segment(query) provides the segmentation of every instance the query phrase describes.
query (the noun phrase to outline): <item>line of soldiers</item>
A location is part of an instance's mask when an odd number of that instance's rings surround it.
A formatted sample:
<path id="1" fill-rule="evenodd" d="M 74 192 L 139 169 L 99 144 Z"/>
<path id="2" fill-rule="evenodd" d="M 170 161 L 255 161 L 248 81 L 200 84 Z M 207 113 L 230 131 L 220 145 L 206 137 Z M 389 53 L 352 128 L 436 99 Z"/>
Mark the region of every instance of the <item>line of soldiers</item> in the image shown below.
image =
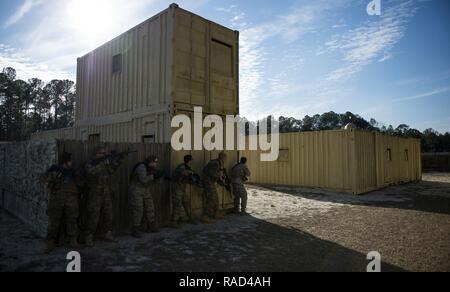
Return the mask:
<path id="1" fill-rule="evenodd" d="M 60 164 L 52 166 L 41 178 L 47 185 L 49 189 L 48 214 L 49 220 L 46 253 L 55 250 L 61 225 L 65 223 L 68 240 L 71 247 L 77 247 L 79 234 L 78 221 L 80 213 L 80 189 L 84 189 L 86 197 L 86 217 L 84 242 L 87 247 L 94 247 L 94 238 L 97 233 L 100 221 L 102 221 L 103 239 L 112 242 L 116 242 L 113 232 L 113 197 L 112 183 L 113 175 L 120 167 L 125 155 L 112 152 L 108 154 L 105 148 L 100 147 L 95 150 L 95 156 L 81 169 L 76 171 L 73 167 L 71 153 L 62 153 L 60 160 Z M 220 153 L 218 159 L 213 160 L 206 165 L 201 176 L 195 173 L 192 168 L 193 158 L 190 154 L 184 157 L 184 162 L 175 169 L 171 181 L 171 200 L 172 204 L 171 227 L 180 229 L 180 224 L 185 221 L 191 224 L 197 224 L 191 212 L 190 200 L 187 195 L 187 185 L 196 185 L 204 189 L 204 209 L 203 216 L 199 219 L 204 223 L 210 223 L 215 220 L 224 218 L 219 211 L 218 185 L 224 186 L 234 194 L 234 214 L 246 215 L 247 201 L 247 192 L 244 185 L 250 175 L 246 158 L 242 158 L 239 164 L 235 165 L 232 169 L 231 178 L 224 167 L 228 156 L 224 153 Z M 130 180 L 129 200 L 132 222 L 132 235 L 139 239 L 142 235 L 141 230 L 151 233 L 159 232 L 158 224 L 155 215 L 155 207 L 151 185 L 168 178 L 163 171 L 158 171 L 159 159 L 155 156 L 150 156 L 144 162 L 137 164 L 133 170 Z M 142 226 L 142 222 L 146 222 L 146 226 Z"/>

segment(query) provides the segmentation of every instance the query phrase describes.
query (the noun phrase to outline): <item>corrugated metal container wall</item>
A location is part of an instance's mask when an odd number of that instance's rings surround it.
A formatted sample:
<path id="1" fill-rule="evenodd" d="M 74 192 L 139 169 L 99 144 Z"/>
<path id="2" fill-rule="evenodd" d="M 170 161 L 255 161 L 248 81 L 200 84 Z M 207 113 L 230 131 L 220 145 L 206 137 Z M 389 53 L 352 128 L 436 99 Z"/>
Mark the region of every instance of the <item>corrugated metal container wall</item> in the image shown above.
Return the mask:
<path id="1" fill-rule="evenodd" d="M 404 138 L 377 134 L 375 136 L 376 151 L 377 185 L 378 188 L 394 184 L 416 181 L 420 181 L 422 177 L 421 152 L 421 143 L 419 139 Z"/>
<path id="2" fill-rule="evenodd" d="M 90 135 L 100 135 L 100 142 L 128 143 L 126 142 L 142 143 L 148 137 L 148 142 L 161 143 L 167 143 L 170 139 L 170 116 L 167 112 L 166 114 L 159 114 L 146 117 L 133 119 L 131 122 L 112 124 L 97 126 L 81 127 L 77 132 L 76 140 L 89 140 Z"/>
<path id="3" fill-rule="evenodd" d="M 324 131 L 320 132 L 312 132 L 280 134 L 280 153 L 278 161 L 274 162 L 260 162 L 260 151 L 243 151 L 239 155 L 248 157 L 249 161 L 249 167 L 252 173 L 250 182 L 255 183 L 295 186 L 315 187 L 346 192 L 352 192 L 354 181 L 354 175 L 353 171 L 355 163 L 353 132 L 349 131 Z"/>
<path id="4" fill-rule="evenodd" d="M 217 158 L 219 154 L 219 151 L 214 151 L 210 152 L 206 151 L 172 151 L 171 157 L 172 169 L 175 169 L 179 164 L 183 163 L 184 156 L 189 154 L 193 156 L 194 159 L 193 164 L 193 170 L 197 173 L 201 175 L 204 167 L 210 161 Z M 193 211 L 199 216 L 203 210 L 203 194 L 204 190 L 195 186 L 188 186 L 187 193 L 191 202 Z M 219 192 L 219 204 L 222 209 L 229 209 L 233 208 L 233 195 L 222 187 L 219 187 L 218 194 Z M 238 156 L 237 151 L 226 151 L 228 158 L 226 167 L 229 172 L 236 163 Z"/>
<path id="5" fill-rule="evenodd" d="M 204 114 L 211 114 L 220 115 L 224 122 L 226 115 L 237 115 L 239 111 L 239 103 L 238 94 L 239 90 L 238 77 L 239 68 L 238 63 L 239 35 L 238 33 L 182 9 L 178 8 L 175 10 L 174 25 L 174 63 L 173 78 L 174 82 L 173 89 L 174 115 L 181 114 L 189 116 L 193 122 L 193 107 L 198 106 L 202 107 Z M 185 155 L 190 154 L 194 157 L 193 169 L 201 175 L 204 166 L 211 160 L 218 157 L 219 151 L 172 151 L 172 170 L 182 162 Z M 203 190 L 191 185 L 188 191 L 194 210 L 201 214 Z M 220 186 L 219 195 L 219 201 L 223 209 L 233 208 L 233 195 Z M 238 160 L 238 151 L 226 151 L 228 158 L 226 167 L 230 170 Z"/>
<path id="6" fill-rule="evenodd" d="M 192 106 L 199 106 L 203 107 L 204 112 L 222 115 L 232 114 L 236 116 L 239 112 L 238 84 L 239 66 L 239 33 L 202 18 L 182 9 L 175 9 L 174 34 L 174 103 L 175 108 L 192 110 Z"/>
<path id="7" fill-rule="evenodd" d="M 35 133 L 30 137 L 33 139 L 57 139 L 76 140 L 87 141 L 93 136 L 98 136 L 100 142 L 125 143 L 140 143 L 144 142 L 155 143 L 167 143 L 171 141 L 170 113 L 162 113 L 139 118 L 135 118 L 128 122 L 109 124 L 90 125 L 88 126 L 69 128 Z M 147 138 L 150 140 L 145 140 Z"/>
<path id="8" fill-rule="evenodd" d="M 202 106 L 205 114 L 216 114 L 222 116 L 229 114 L 237 115 L 239 111 L 238 57 L 239 37 L 238 33 L 193 14 L 180 8 L 176 5 L 172 5 L 164 11 L 79 59 L 77 70 L 77 95 L 76 122 L 74 128 L 58 130 L 34 134 L 32 138 L 80 140 L 92 140 L 100 142 L 127 143 L 170 143 L 172 131 L 170 125 L 173 115 L 183 113 L 191 116 L 194 106 Z M 217 158 L 219 152 L 192 151 L 195 160 L 194 169 L 200 173 L 205 165 L 212 159 Z M 190 193 L 195 212 L 202 213 L 202 190 L 191 187 Z M 222 208 L 230 208 L 233 204 L 232 195 L 223 189 L 219 191 Z M 189 152 L 171 152 L 172 169 L 183 161 L 183 156 Z M 238 151 L 229 151 L 228 170 L 237 162 Z"/>
<path id="9" fill-rule="evenodd" d="M 170 119 L 177 109 L 193 110 L 193 106 L 202 106 L 205 113 L 222 115 L 239 113 L 238 86 L 238 59 L 239 33 L 199 17 L 172 4 L 169 8 L 88 54 L 78 59 L 77 76 L 77 99 L 75 129 L 72 137 L 56 133 L 37 133 L 33 138 L 52 136 L 87 140 L 90 135 L 100 134 L 100 140 L 107 142 L 141 142 L 144 137 L 156 136 L 155 143 L 170 143 Z"/>
<path id="10" fill-rule="evenodd" d="M 354 193 L 358 194 L 366 192 L 373 190 L 377 188 L 377 182 L 376 151 L 376 147 L 375 134 L 370 132 L 356 131 L 354 132 L 355 138 L 356 162 L 356 172 L 355 170 L 356 181 Z"/>
<path id="11" fill-rule="evenodd" d="M 169 170 L 170 158 L 170 145 L 166 144 L 145 144 L 141 143 L 137 144 L 129 143 L 101 143 L 106 147 L 108 151 L 115 150 L 120 152 L 124 151 L 133 150 L 138 151 L 126 157 L 117 172 L 113 174 L 111 185 L 113 192 L 114 229 L 116 233 L 128 233 L 131 227 L 129 207 L 129 179 L 132 171 L 137 163 L 143 160 L 150 154 L 157 155 L 160 160 L 160 169 Z M 59 155 L 64 151 L 71 152 L 74 160 L 74 167 L 78 168 L 82 168 L 89 159 L 90 161 L 95 148 L 100 144 L 93 142 L 72 141 L 62 140 L 57 141 Z M 170 187 L 168 183 L 159 183 L 151 186 L 154 201 L 156 210 L 156 216 L 158 221 L 161 226 L 167 225 L 170 221 L 170 198 L 167 194 Z M 82 227 L 86 221 L 86 212 L 81 212 L 80 221 Z M 80 200 L 81 209 L 86 209 L 86 200 Z"/>
<path id="12" fill-rule="evenodd" d="M 173 14 L 171 8 L 162 12 L 88 54 L 78 59 L 77 80 L 77 98 L 78 104 L 76 114 L 77 123 L 83 124 L 90 120 L 95 120 L 101 117 L 148 108 L 150 111 L 153 106 L 171 103 L 172 85 L 171 79 L 172 75 Z"/>
<path id="13" fill-rule="evenodd" d="M 219 152 L 221 151 L 172 151 L 172 169 L 173 169 L 183 162 L 184 156 L 188 154 L 192 155 L 194 159 L 193 164 L 193 168 L 198 174 L 202 174 L 203 167 L 212 160 L 218 158 Z M 192 202 L 195 207 L 196 211 L 201 212 L 203 190 L 193 186 L 189 188 L 189 193 Z M 232 194 L 228 192 L 222 187 L 220 187 L 219 194 L 219 201 L 224 209 L 233 208 L 233 199 Z M 230 173 L 232 167 L 238 162 L 238 151 L 225 151 L 228 157 L 226 167 Z M 194 118 L 194 113 L 189 111 L 181 111 L 177 110 L 176 113 L 185 115 L 189 117 L 193 120 Z M 202 135 L 204 135 L 208 129 L 203 129 Z M 221 120 L 225 121 L 225 116 L 221 116 Z M 191 136 L 194 136 L 193 131 Z M 224 127 L 224 134 L 226 130 Z"/>
<path id="14" fill-rule="evenodd" d="M 420 181 L 422 177 L 420 151 L 421 147 L 420 140 L 383 135 L 375 133 L 353 130 L 344 130 L 340 131 L 328 131 L 284 134 L 280 134 L 280 155 L 277 162 L 260 162 L 260 151 L 244 151 L 239 154 L 249 158 L 249 167 L 252 172 L 251 183 L 293 186 L 313 187 L 345 192 L 355 194 L 361 194 L 390 185 L 411 182 Z"/>

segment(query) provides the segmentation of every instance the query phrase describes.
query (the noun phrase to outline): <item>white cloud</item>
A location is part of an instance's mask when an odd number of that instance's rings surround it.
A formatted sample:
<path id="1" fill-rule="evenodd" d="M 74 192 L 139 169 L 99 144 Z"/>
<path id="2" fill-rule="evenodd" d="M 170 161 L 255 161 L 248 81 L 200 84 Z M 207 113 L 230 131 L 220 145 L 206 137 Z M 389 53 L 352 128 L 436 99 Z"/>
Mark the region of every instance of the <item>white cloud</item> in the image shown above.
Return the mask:
<path id="1" fill-rule="evenodd" d="M 241 30 L 240 86 L 241 114 L 253 119 L 269 115 L 295 115 L 299 117 L 317 111 L 328 110 L 334 105 L 342 103 L 342 98 L 348 95 L 348 87 L 336 81 L 345 80 L 372 62 L 384 62 L 393 57 L 392 49 L 404 35 L 409 18 L 416 12 L 412 0 L 407 0 L 386 9 L 381 17 L 372 17 L 370 21 L 354 29 L 347 29 L 350 25 L 343 19 L 337 20 L 329 16 L 349 3 L 355 3 L 348 0 L 318 0 L 290 9 L 288 13 L 281 15 L 275 15 L 267 22 L 252 24 L 244 12 L 236 5 L 215 9 L 229 16 L 229 22 L 235 28 Z M 156 0 L 108 0 L 109 14 L 98 17 L 98 13 L 82 15 L 82 19 L 72 19 L 79 14 L 67 11 L 69 1 L 47 0 L 41 7 L 46 17 L 36 24 L 32 30 L 15 37 L 23 43 L 16 45 L 22 48 L 19 53 L 10 47 L 0 46 L 0 67 L 9 66 L 15 67 L 23 78 L 38 77 L 44 80 L 55 78 L 74 78 L 76 58 L 86 53 L 158 12 L 155 8 Z M 326 79 L 321 75 L 319 80 L 309 80 L 305 83 L 296 80 L 296 74 L 309 59 L 305 55 L 306 49 L 298 45 L 304 36 L 330 30 L 334 33 L 344 31 L 343 35 L 334 37 L 322 49 L 322 53 L 338 52 L 343 54 L 343 65 L 328 75 Z M 284 65 L 283 71 L 277 72 L 267 66 L 269 50 L 268 45 L 279 48 L 277 60 Z M 95 33 L 85 29 L 91 27 L 99 28 L 95 25 L 104 16 L 115 21 L 103 23 L 104 29 L 98 29 Z M 74 25 L 77 21 L 88 22 L 84 30 Z M 286 104 L 286 97 L 298 97 L 292 104 Z M 316 47 L 309 47 L 315 52 Z M 92 0 L 97 2 L 106 0 Z"/>
<path id="2" fill-rule="evenodd" d="M 334 29 L 336 29 L 348 27 L 347 26 L 346 24 L 336 24 L 331 27 Z"/>
<path id="3" fill-rule="evenodd" d="M 391 51 L 396 44 L 402 39 L 405 33 L 409 19 L 416 13 L 416 8 L 413 0 L 408 0 L 400 2 L 394 1 L 395 5 L 390 6 L 383 11 L 382 15 L 375 20 L 368 21 L 364 25 L 348 31 L 342 35 L 336 36 L 332 40 L 325 44 L 325 50 L 318 53 L 338 51 L 342 52 L 344 56 L 344 65 L 337 69 L 327 76 L 327 79 L 332 81 L 345 80 L 349 78 L 356 73 L 361 71 L 363 67 L 378 59 L 379 62 L 383 62 L 392 57 Z"/>
<path id="4" fill-rule="evenodd" d="M 76 59 L 131 28 L 158 12 L 153 4 L 157 0 L 141 0 L 137 1 L 121 0 L 71 0 L 67 1 L 51 0 L 31 1 L 41 4 L 40 9 L 45 16 L 35 23 L 32 29 L 14 35 L 13 39 L 17 42 L 14 46 L 20 48 L 20 55 L 11 55 L 4 48 L 1 52 L 0 67 L 11 66 L 17 70 L 18 76 L 37 77 L 45 80 L 59 76 L 63 78 L 69 77 L 73 80 L 76 66 Z M 78 10 L 73 12 L 74 6 Z M 87 11 L 83 14 L 83 8 Z"/>
<path id="5" fill-rule="evenodd" d="M 440 94 L 450 92 L 450 87 L 440 87 L 442 88 L 437 88 L 427 92 L 411 96 L 400 98 L 394 99 L 395 102 L 400 102 L 413 100 L 420 99 L 428 97 L 431 97 Z"/>
<path id="6" fill-rule="evenodd" d="M 321 96 L 316 96 L 309 98 L 305 98 L 303 102 L 292 104 L 282 102 L 269 104 L 267 103 L 261 103 L 257 105 L 254 105 L 252 109 L 254 111 L 246 115 L 241 115 L 250 120 L 256 120 L 264 118 L 271 115 L 277 118 L 281 116 L 285 116 L 301 118 L 312 113 L 318 113 L 323 111 L 326 109 L 330 109 L 334 107 L 340 101 L 336 98 L 321 98 Z"/>
<path id="7" fill-rule="evenodd" d="M 392 58 L 393 56 L 391 52 L 385 52 L 384 55 L 377 61 L 380 63 L 384 62 Z"/>
<path id="8" fill-rule="evenodd" d="M 398 86 L 407 86 L 421 84 L 425 84 L 436 83 L 450 79 L 450 72 L 448 69 L 447 71 L 439 72 L 435 74 L 424 76 L 415 76 L 411 78 L 400 80 L 394 83 Z"/>
<path id="9" fill-rule="evenodd" d="M 298 91 L 298 88 L 293 88 L 292 84 L 285 82 L 281 82 L 279 78 L 270 78 L 266 76 L 266 60 L 267 50 L 265 46 L 266 42 L 270 40 L 272 44 L 280 41 L 286 46 L 299 40 L 303 35 L 316 32 L 320 28 L 318 21 L 325 17 L 325 13 L 343 5 L 349 2 L 349 0 L 340 0 L 330 1 L 321 0 L 294 8 L 291 12 L 283 15 L 275 16 L 272 21 L 265 22 L 257 25 L 251 25 L 246 22 L 245 15 L 235 6 L 220 10 L 233 15 L 230 21 L 236 28 L 240 30 L 240 88 L 241 114 L 252 119 L 264 117 L 268 112 L 261 104 L 262 98 L 276 92 L 279 97 L 282 93 L 289 94 Z M 301 65 L 304 60 L 300 57 L 298 50 L 295 53 L 282 56 L 286 60 L 290 58 L 289 67 L 292 68 L 292 64 Z M 269 82 L 274 86 L 269 92 L 264 91 L 264 87 Z M 303 105 L 300 110 L 303 112 L 305 107 Z"/>
<path id="10" fill-rule="evenodd" d="M 0 70 L 7 67 L 13 67 L 17 72 L 17 77 L 21 79 L 26 80 L 33 78 L 39 78 L 44 81 L 48 82 L 54 79 L 65 79 L 74 80 L 75 76 L 72 75 L 66 71 L 60 69 L 56 66 L 51 66 L 46 62 L 36 62 L 22 53 L 22 52 L 3 44 L 0 44 Z"/>
<path id="11" fill-rule="evenodd" d="M 16 10 L 14 14 L 9 17 L 6 21 L 4 25 L 4 28 L 6 28 L 17 23 L 28 13 L 35 7 L 43 3 L 45 1 L 41 0 L 25 0 L 20 7 Z"/>
<path id="12" fill-rule="evenodd" d="M 415 78 L 411 78 L 397 81 L 395 84 L 398 86 L 407 86 L 415 84 L 421 83 L 425 80 L 424 79 L 423 77 L 413 77 Z"/>
<path id="13" fill-rule="evenodd" d="M 216 11 L 230 13 L 234 13 L 235 9 L 239 8 L 238 7 L 237 5 L 231 5 L 227 7 L 222 7 L 216 8 Z"/>

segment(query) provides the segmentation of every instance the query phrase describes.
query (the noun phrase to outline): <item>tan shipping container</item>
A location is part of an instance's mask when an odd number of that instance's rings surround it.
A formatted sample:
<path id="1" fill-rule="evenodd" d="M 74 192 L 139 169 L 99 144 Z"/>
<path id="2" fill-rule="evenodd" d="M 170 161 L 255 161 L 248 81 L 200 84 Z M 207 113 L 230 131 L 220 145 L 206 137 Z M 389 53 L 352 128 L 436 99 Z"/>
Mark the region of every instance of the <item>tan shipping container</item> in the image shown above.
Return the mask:
<path id="1" fill-rule="evenodd" d="M 170 143 L 172 134 L 171 120 L 175 115 L 182 114 L 192 115 L 195 106 L 202 106 L 204 114 L 214 114 L 222 117 L 239 114 L 239 68 L 238 64 L 239 46 L 239 33 L 180 8 L 175 4 L 77 60 L 77 82 L 75 127 L 32 134 L 32 139 L 50 139 L 77 140 L 108 143 Z M 201 173 L 203 166 L 211 160 L 217 158 L 218 152 L 191 152 L 196 159 L 194 170 Z M 191 188 L 190 192 L 197 211 L 201 210 L 202 198 L 200 189 Z M 181 163 L 184 155 L 190 152 L 171 152 L 171 170 Z M 220 190 L 220 200 L 224 207 L 232 207 L 232 195 L 224 190 Z M 237 161 L 238 151 L 228 151 L 229 158 L 227 167 L 230 168 Z"/>
<path id="2" fill-rule="evenodd" d="M 77 74 L 77 102 L 75 127 L 82 128 L 90 135 L 99 127 L 107 125 L 128 123 L 129 127 L 138 127 L 138 132 L 132 136 L 133 142 L 142 138 L 137 136 L 151 136 L 154 130 L 157 142 L 170 143 L 170 118 L 179 110 L 193 111 L 193 106 L 202 106 L 205 113 L 224 115 L 230 114 L 235 115 L 239 114 L 238 81 L 238 61 L 239 33 L 226 28 L 180 8 L 173 4 L 169 8 L 93 51 L 78 59 Z M 149 121 L 131 123 L 144 117 Z M 112 139 L 100 137 L 108 141 Z M 129 128 L 130 133 L 135 128 Z"/>
<path id="3" fill-rule="evenodd" d="M 196 106 L 202 107 L 204 113 L 222 116 L 239 114 L 239 90 L 238 77 L 239 33 L 180 8 L 175 3 L 168 8 L 84 56 L 78 59 L 75 126 L 71 128 L 32 134 L 32 138 L 49 138 L 87 140 L 98 139 L 102 142 L 141 142 L 170 143 L 172 131 L 170 124 L 173 117 L 180 113 L 193 112 Z"/>
<path id="4" fill-rule="evenodd" d="M 274 162 L 261 162 L 260 157 L 261 151 L 243 151 L 239 154 L 248 158 L 249 167 L 252 172 L 251 183 L 260 184 L 318 188 L 354 194 L 361 194 L 395 184 L 420 181 L 422 177 L 420 151 L 420 140 L 407 138 L 395 137 L 376 133 L 353 130 L 340 130 L 336 131 L 326 131 L 280 134 L 280 152 L 279 159 Z"/>

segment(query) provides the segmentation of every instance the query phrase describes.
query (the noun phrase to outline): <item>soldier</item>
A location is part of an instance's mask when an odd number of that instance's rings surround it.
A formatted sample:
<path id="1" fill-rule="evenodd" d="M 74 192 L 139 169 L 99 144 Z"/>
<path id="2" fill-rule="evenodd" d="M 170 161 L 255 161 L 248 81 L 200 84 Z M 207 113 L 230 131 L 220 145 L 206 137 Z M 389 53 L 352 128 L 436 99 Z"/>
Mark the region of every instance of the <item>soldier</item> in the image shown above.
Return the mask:
<path id="1" fill-rule="evenodd" d="M 223 219 L 223 216 L 219 214 L 219 201 L 217 188 L 217 184 L 219 183 L 226 186 L 225 178 L 224 176 L 226 171 L 224 166 L 227 158 L 227 155 L 223 152 L 219 154 L 218 159 L 213 160 L 204 167 L 203 172 L 203 180 L 205 191 L 205 214 L 204 221 L 207 222 L 211 219 Z"/>
<path id="2" fill-rule="evenodd" d="M 61 154 L 60 165 L 53 165 L 41 178 L 42 181 L 46 182 L 50 192 L 49 197 L 47 214 L 49 218 L 48 227 L 47 246 L 46 253 L 52 252 L 56 246 L 56 243 L 58 239 L 58 233 L 64 216 L 66 225 L 67 233 L 71 247 L 76 247 L 78 244 L 77 240 L 78 234 L 78 229 L 77 220 L 79 216 L 79 197 L 78 184 L 81 180 L 72 167 L 72 163 L 71 154 L 65 152 Z"/>
<path id="3" fill-rule="evenodd" d="M 86 235 L 85 242 L 87 246 L 92 247 L 94 246 L 94 236 L 97 230 L 98 224 L 102 215 L 106 232 L 104 239 L 113 242 L 117 242 L 113 235 L 113 207 L 112 200 L 111 177 L 118 169 L 121 163 L 120 159 L 117 159 L 110 155 L 106 156 L 106 149 L 103 147 L 98 147 L 95 151 L 95 155 L 93 159 L 87 163 L 85 169 L 89 191 L 87 201 L 87 216 Z"/>
<path id="4" fill-rule="evenodd" d="M 233 189 L 234 199 L 234 213 L 239 215 L 239 213 L 243 216 L 247 215 L 246 211 L 247 205 L 248 196 L 244 184 L 247 181 L 251 174 L 247 166 L 247 158 L 242 157 L 239 164 L 233 167 L 231 175 L 232 176 L 231 180 Z M 239 207 L 241 207 L 241 212 L 239 212 Z"/>
<path id="5" fill-rule="evenodd" d="M 188 184 L 193 184 L 200 183 L 200 179 L 194 172 L 191 167 L 193 159 L 192 155 L 186 155 L 184 158 L 184 163 L 180 165 L 175 169 L 172 180 L 172 227 L 179 228 L 179 224 L 186 215 L 189 223 L 193 224 L 197 224 L 192 218 L 190 202 L 187 196 L 186 189 Z"/>
<path id="6" fill-rule="evenodd" d="M 131 178 L 130 195 L 130 203 L 132 214 L 133 225 L 132 230 L 132 235 L 137 238 L 142 237 L 139 231 L 144 215 L 147 220 L 148 226 L 147 231 L 153 233 L 159 232 L 156 222 L 154 202 L 153 196 L 150 188 L 150 184 L 155 182 L 158 178 L 157 169 L 159 161 L 156 156 L 150 156 L 146 161 L 136 165 Z"/>

